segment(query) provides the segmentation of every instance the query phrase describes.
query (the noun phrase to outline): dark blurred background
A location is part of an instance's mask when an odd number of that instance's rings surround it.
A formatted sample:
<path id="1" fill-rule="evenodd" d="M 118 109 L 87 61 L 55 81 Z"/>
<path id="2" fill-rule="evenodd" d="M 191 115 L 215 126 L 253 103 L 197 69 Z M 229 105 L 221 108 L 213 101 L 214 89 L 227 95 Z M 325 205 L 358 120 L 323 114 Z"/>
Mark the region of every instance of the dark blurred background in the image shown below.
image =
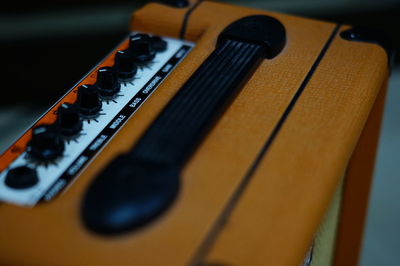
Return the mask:
<path id="1" fill-rule="evenodd" d="M 0 153 L 5 148 L 49 107 L 120 42 L 128 32 L 130 13 L 148 1 L 113 0 L 79 0 L 28 1 L 22 0 L 3 3 L 0 12 L 1 83 L 0 112 Z M 399 163 L 400 138 L 399 113 L 400 93 L 397 88 L 400 83 L 400 68 L 396 67 L 399 61 L 396 57 L 391 77 L 374 181 L 361 263 L 364 266 L 389 265 L 400 265 L 400 255 L 398 251 L 400 244 L 400 232 L 397 226 L 400 222 L 400 202 L 396 192 L 400 182 L 398 178 L 400 170 Z M 395 0 L 250 0 L 223 0 L 230 3 L 281 12 L 313 18 L 356 25 L 362 25 L 385 30 L 392 39 L 393 46 L 397 52 L 400 45 L 400 28 L 398 23 L 400 15 L 400 2 Z"/>
<path id="2" fill-rule="evenodd" d="M 147 2 L 146 1 L 110 0 L 86 0 L 82 1 L 72 0 L 54 0 L 52 1 L 9 1 L 7 6 L 3 5 L 0 14 L 0 44 L 3 62 L 2 67 L 3 85 L 8 93 L 12 92 L 13 97 L 0 97 L 0 103 L 9 104 L 25 102 L 33 102 L 47 106 L 49 102 L 53 102 L 77 81 L 127 34 L 129 17 L 131 12 Z M 309 0 L 287 1 L 282 0 L 254 1 L 224 0 L 226 2 L 284 12 L 309 17 L 353 24 L 360 24 L 384 29 L 394 37 L 395 43 L 399 43 L 399 28 L 396 22 L 400 9 L 399 1 L 391 0 Z"/>

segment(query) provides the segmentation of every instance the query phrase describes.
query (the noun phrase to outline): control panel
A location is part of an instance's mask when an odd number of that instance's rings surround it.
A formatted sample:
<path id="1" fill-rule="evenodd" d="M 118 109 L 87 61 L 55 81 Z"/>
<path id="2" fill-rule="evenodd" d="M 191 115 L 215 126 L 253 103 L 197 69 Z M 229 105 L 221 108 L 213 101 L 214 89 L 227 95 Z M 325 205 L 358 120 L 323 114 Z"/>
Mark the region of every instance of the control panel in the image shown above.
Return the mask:
<path id="1" fill-rule="evenodd" d="M 171 38 L 155 36 L 141 33 L 133 33 L 107 57 L 50 109 L 7 150 L 0 157 L 0 201 L 26 206 L 33 206 L 42 201 L 48 201 L 61 192 L 93 159 L 144 102 L 189 52 L 194 44 L 188 42 Z"/>

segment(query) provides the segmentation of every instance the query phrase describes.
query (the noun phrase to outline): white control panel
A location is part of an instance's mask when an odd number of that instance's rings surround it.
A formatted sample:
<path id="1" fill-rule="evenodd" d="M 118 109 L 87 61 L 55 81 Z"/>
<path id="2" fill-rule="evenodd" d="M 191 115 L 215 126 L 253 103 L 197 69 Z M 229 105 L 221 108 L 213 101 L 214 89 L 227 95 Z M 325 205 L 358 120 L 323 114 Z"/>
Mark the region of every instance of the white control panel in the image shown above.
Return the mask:
<path id="1" fill-rule="evenodd" d="M 75 179 L 78 175 L 94 158 L 143 103 L 157 88 L 168 75 L 189 52 L 194 44 L 172 38 L 162 37 L 163 45 L 167 45 L 163 50 L 156 53 L 154 58 L 150 62 L 138 64 L 136 74 L 132 80 L 119 80 L 120 86 L 119 92 L 113 97 L 100 98 L 101 104 L 101 109 L 94 117 L 82 116 L 82 127 L 78 135 L 71 138 L 63 138 L 64 148 L 61 156 L 51 161 L 40 162 L 40 160 L 32 160 L 28 150 L 19 155 L 5 170 L 0 173 L 0 200 L 18 205 L 33 206 L 42 201 L 49 201 Z M 26 179 L 28 183 L 21 188 L 17 186 Z M 17 168 L 22 170 L 10 172 Z M 28 179 L 37 178 L 35 182 Z M 17 185 L 10 185 L 15 181 Z M 27 175 L 35 175 L 34 177 Z"/>

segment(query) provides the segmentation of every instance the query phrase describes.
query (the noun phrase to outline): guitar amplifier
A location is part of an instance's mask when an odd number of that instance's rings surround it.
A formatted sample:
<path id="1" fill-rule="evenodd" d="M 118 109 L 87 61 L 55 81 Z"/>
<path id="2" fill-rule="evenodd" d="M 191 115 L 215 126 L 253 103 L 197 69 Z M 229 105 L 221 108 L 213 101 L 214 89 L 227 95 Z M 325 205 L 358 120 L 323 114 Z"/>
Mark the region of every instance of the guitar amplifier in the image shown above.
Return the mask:
<path id="1" fill-rule="evenodd" d="M 184 0 L 150 3 L 132 14 L 131 33 L 108 55 L 28 129 L 0 158 L 0 265 L 172 265 L 246 266 L 285 265 L 356 265 L 359 251 L 385 95 L 390 53 L 387 39 L 378 31 L 213 2 Z"/>

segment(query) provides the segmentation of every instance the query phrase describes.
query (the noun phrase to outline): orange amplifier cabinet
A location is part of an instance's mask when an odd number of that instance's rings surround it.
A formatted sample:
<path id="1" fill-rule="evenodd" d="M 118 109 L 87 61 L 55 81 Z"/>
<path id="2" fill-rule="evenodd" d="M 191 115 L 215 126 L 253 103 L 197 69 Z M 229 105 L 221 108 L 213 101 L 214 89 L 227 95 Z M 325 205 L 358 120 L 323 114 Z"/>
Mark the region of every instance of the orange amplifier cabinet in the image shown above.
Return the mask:
<path id="1" fill-rule="evenodd" d="M 170 4 L 154 3 L 148 4 L 133 14 L 130 35 L 0 156 L 0 265 L 137 265 L 141 266 L 162 265 L 356 265 L 357 261 L 384 101 L 390 51 L 382 34 L 376 31 L 207 1 L 166 1 Z"/>

